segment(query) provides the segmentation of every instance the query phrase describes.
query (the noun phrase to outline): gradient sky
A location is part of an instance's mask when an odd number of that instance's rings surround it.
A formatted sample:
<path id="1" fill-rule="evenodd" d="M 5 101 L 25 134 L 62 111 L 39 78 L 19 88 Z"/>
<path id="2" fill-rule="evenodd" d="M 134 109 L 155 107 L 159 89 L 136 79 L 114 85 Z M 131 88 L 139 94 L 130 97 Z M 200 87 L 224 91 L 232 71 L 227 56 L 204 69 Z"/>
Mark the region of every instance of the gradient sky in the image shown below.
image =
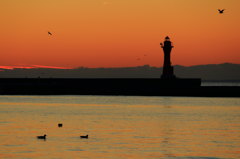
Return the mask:
<path id="1" fill-rule="evenodd" d="M 44 66 L 65 67 L 69 68 L 82 66 L 87 67 L 120 67 L 137 66 L 146 64 L 159 67 L 163 65 L 163 53 L 159 44 L 168 35 L 171 39 L 175 47 L 172 52 L 172 64 L 189 66 L 203 64 L 216 64 L 228 62 L 235 63 L 240 63 L 240 0 L 0 0 L 0 17 L 1 21 L 0 30 L 0 66 Z M 226 9 L 225 14 L 219 15 L 217 9 Z M 48 31 L 52 32 L 53 36 L 47 34 Z"/>

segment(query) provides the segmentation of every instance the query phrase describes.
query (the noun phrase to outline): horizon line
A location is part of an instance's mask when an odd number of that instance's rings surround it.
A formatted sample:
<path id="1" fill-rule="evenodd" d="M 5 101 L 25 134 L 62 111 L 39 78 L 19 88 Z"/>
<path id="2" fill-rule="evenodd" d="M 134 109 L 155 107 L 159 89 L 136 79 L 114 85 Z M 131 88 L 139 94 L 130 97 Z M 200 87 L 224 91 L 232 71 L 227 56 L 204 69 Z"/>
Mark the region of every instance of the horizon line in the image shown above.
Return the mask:
<path id="1" fill-rule="evenodd" d="M 152 66 L 148 64 L 144 64 L 146 65 L 131 66 L 115 67 L 84 67 L 86 66 L 72 67 L 73 68 L 69 67 L 54 66 L 40 65 L 27 65 L 11 66 L 0 66 L 0 69 L 5 70 L 23 69 L 59 69 L 59 70 L 63 69 L 67 70 L 76 69 L 86 68 L 91 69 L 97 69 L 101 68 L 110 69 L 124 68 L 128 68 L 145 67 L 161 68 L 164 66 L 157 67 L 159 66 Z M 229 64 L 233 64 L 238 65 L 238 63 L 234 63 L 226 62 L 225 63 L 211 64 L 202 64 L 186 66 L 177 64 L 172 66 L 192 67 L 196 66 L 211 65 L 216 65 Z"/>

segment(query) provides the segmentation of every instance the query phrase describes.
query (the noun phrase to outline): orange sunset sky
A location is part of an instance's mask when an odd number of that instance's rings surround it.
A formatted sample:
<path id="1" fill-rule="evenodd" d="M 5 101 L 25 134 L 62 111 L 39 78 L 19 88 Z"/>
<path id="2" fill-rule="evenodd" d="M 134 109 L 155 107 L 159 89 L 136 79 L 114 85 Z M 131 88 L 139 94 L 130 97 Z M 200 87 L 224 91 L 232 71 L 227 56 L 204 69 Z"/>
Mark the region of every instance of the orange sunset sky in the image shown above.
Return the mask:
<path id="1" fill-rule="evenodd" d="M 175 47 L 172 52 L 172 64 L 188 66 L 203 64 L 216 64 L 228 62 L 233 63 L 240 63 L 240 0 L 0 0 L 0 17 L 1 21 L 0 30 L 0 66 L 48 66 L 72 68 L 84 66 L 85 67 L 124 67 L 145 65 L 146 64 L 159 67 L 163 65 L 163 53 L 159 44 L 168 35 L 171 39 Z M 225 14 L 219 14 L 217 9 L 226 9 Z M 49 30 L 53 35 L 48 35 Z"/>

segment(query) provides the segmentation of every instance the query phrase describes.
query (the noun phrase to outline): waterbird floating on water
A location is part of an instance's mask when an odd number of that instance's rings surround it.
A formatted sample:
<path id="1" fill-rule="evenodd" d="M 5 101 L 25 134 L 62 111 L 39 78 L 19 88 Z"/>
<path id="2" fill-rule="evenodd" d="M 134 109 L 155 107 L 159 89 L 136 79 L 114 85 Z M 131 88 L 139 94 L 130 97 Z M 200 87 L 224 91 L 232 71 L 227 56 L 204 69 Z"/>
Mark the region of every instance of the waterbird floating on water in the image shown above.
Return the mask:
<path id="1" fill-rule="evenodd" d="M 62 127 L 63 125 L 64 124 L 60 123 L 59 122 L 58 127 Z"/>
<path id="2" fill-rule="evenodd" d="M 88 136 L 88 135 L 84 136 L 80 136 L 80 138 L 86 138 L 87 140 Z"/>
<path id="3" fill-rule="evenodd" d="M 45 134 L 42 136 L 37 136 L 37 139 L 44 139 L 45 140 L 47 135 Z"/>

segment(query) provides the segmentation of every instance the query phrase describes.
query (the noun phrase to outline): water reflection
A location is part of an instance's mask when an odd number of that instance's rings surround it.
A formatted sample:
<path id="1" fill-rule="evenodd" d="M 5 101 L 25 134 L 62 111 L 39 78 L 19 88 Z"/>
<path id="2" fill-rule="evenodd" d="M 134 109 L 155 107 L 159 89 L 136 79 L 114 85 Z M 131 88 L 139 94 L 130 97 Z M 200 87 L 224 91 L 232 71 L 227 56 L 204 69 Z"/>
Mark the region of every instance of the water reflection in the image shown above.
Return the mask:
<path id="1" fill-rule="evenodd" d="M 11 96 L 6 100 L 0 97 L 0 121 L 5 122 L 0 124 L 0 158 L 91 158 L 158 158 L 169 159 L 173 158 L 182 159 L 224 159 L 231 158 L 236 159 L 240 157 L 239 146 L 240 148 L 240 100 L 236 98 L 229 99 L 227 98 L 201 98 L 141 97 L 117 97 L 65 96 L 58 96 L 36 97 L 17 97 Z M 36 136 L 47 133 L 47 138 L 46 142 L 36 139 Z M 89 134 L 90 138 L 86 140 L 81 140 L 79 136 Z M 65 124 L 61 128 L 57 127 L 59 122 Z"/>
<path id="2" fill-rule="evenodd" d="M 172 150 L 174 147 L 174 143 L 177 143 L 174 141 L 175 127 L 175 122 L 171 119 L 171 115 L 167 118 L 166 118 L 163 124 L 161 124 L 162 129 L 161 136 L 163 136 L 163 138 L 162 142 L 161 147 L 160 147 L 163 154 L 163 157 L 176 157 L 176 155 Z M 163 110 L 164 114 L 171 114 L 174 110 L 172 108 L 172 102 L 171 97 L 168 101 L 168 98 L 164 98 L 165 102 L 163 106 L 164 109 Z"/>

